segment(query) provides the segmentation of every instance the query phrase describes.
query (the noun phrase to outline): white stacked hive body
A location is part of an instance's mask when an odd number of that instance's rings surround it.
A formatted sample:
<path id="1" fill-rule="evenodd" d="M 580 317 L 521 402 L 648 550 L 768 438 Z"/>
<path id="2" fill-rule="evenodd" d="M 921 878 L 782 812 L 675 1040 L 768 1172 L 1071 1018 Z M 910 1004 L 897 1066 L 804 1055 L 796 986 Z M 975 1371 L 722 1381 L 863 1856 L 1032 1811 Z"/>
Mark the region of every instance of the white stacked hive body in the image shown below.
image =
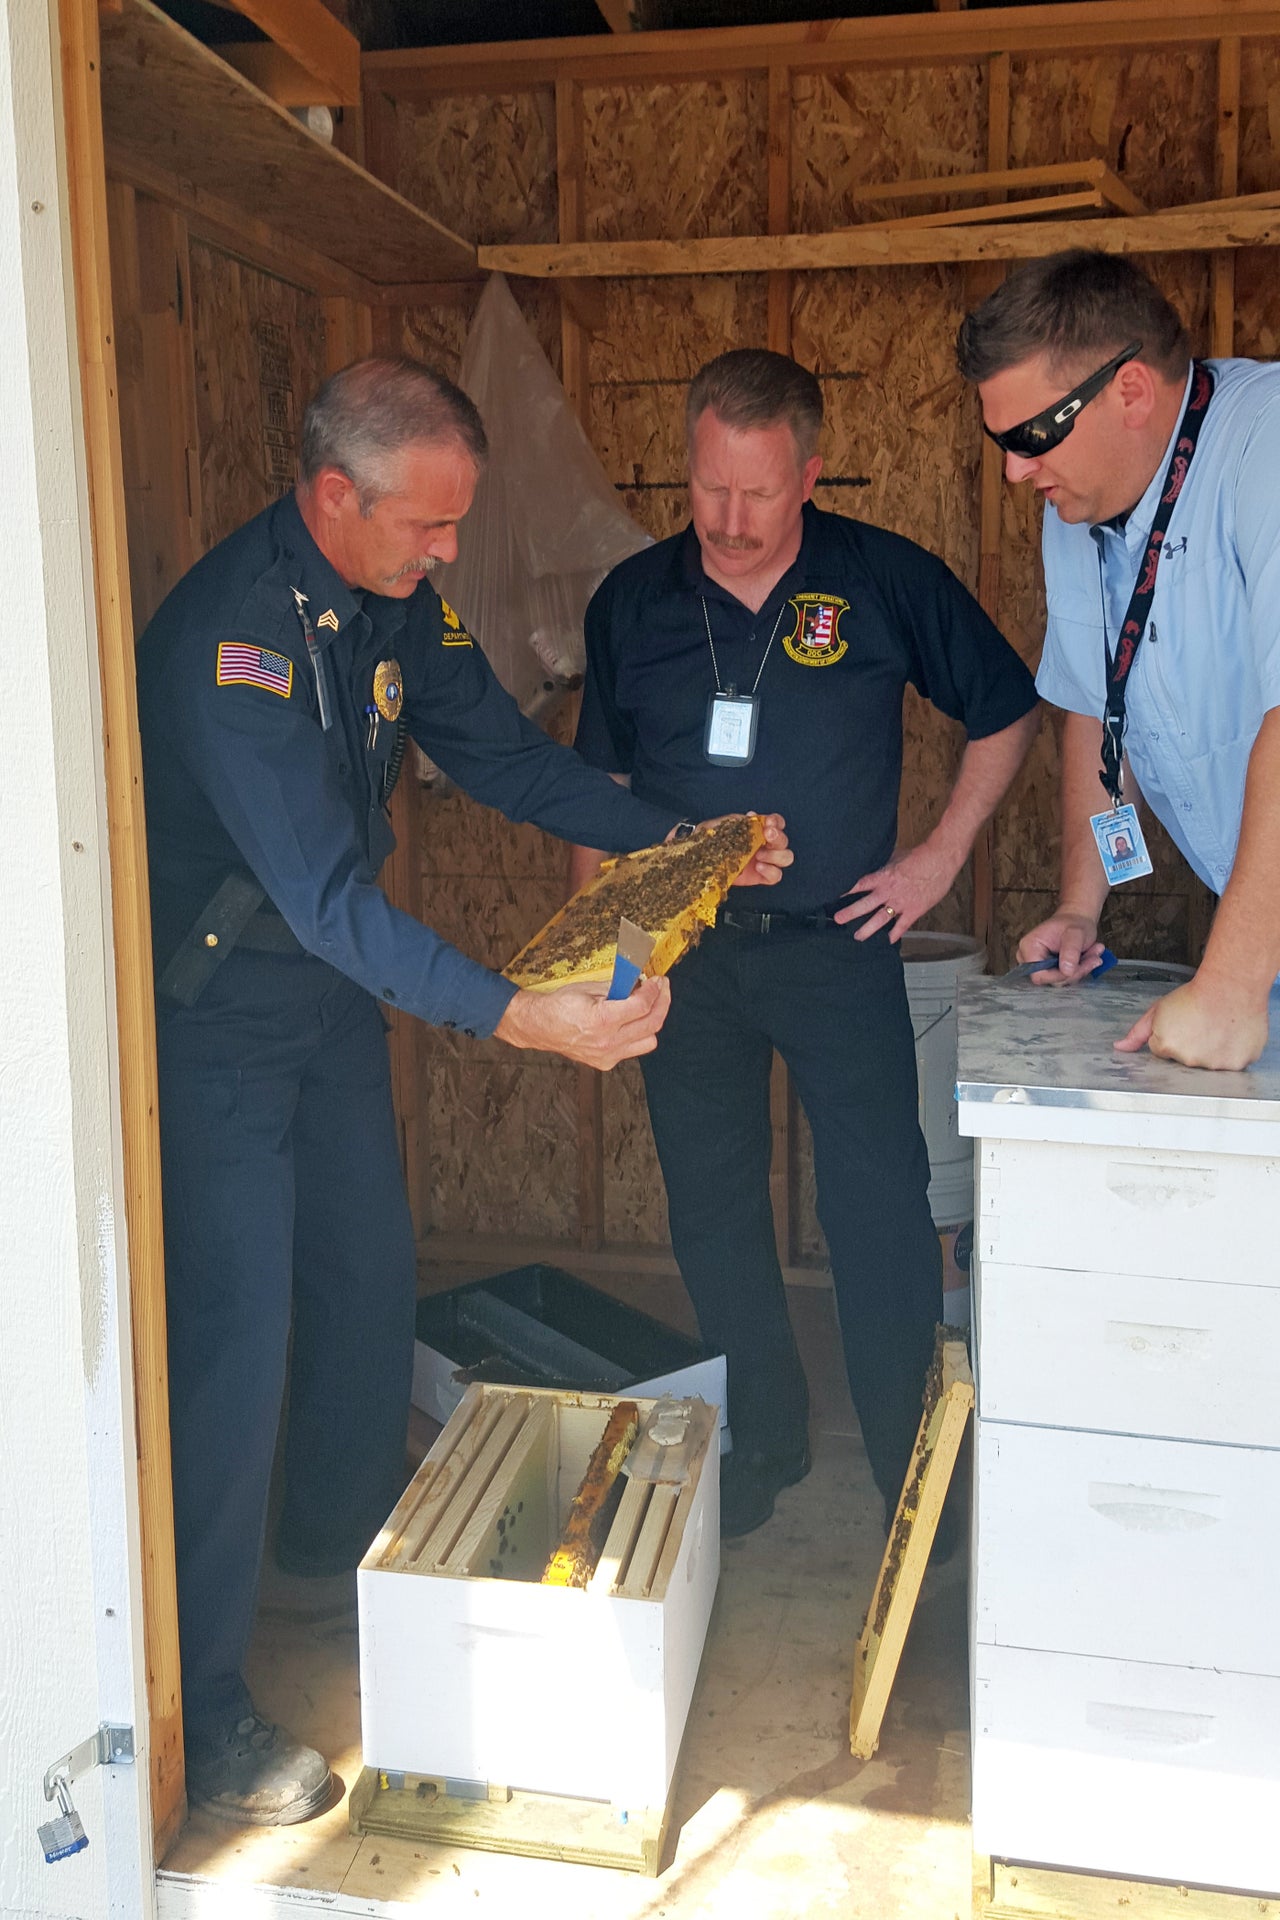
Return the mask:
<path id="1" fill-rule="evenodd" d="M 1274 1362 L 1280 1347 L 1280 1108 L 1218 1098 L 1223 1080 L 1148 1063 L 1137 1070 L 1156 1085 L 1149 1104 L 1136 1089 L 1108 1108 L 1106 1083 L 1124 1070 L 1108 1061 L 1109 1042 L 1134 1016 L 1085 1004 L 1083 989 L 1069 1018 L 1099 1026 L 1099 1044 L 1072 1073 L 1031 1056 L 1023 1085 L 970 1087 L 962 1013 L 961 1125 L 979 1135 L 976 1252 L 977 1487 L 973 1611 L 973 1834 L 977 1851 L 1025 1862 L 1271 1893 L 1280 1891 L 1280 1550 L 1280 1404 Z"/>
<path id="2" fill-rule="evenodd" d="M 363 1752 L 367 1767 L 600 1800 L 624 1809 L 661 1808 L 666 1802 L 703 1648 L 719 1567 L 718 1413 L 699 1401 L 689 1402 L 693 1440 L 685 1483 L 665 1486 L 629 1479 L 591 1579 L 584 1589 L 539 1583 L 616 1400 L 605 1396 L 472 1385 L 358 1571 Z M 642 1418 L 653 1402 L 637 1401 Z"/>

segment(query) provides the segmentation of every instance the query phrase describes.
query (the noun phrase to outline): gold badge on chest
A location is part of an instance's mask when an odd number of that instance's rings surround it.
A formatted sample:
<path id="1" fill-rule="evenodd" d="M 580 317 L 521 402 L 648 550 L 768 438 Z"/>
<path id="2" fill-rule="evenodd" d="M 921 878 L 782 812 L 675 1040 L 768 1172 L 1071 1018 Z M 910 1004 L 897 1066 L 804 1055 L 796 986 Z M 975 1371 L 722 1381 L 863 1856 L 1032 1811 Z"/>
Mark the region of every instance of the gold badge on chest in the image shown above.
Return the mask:
<path id="1" fill-rule="evenodd" d="M 374 672 L 373 689 L 374 702 L 380 717 L 393 724 L 399 717 L 403 701 L 403 691 L 400 665 L 396 659 L 378 662 Z"/>

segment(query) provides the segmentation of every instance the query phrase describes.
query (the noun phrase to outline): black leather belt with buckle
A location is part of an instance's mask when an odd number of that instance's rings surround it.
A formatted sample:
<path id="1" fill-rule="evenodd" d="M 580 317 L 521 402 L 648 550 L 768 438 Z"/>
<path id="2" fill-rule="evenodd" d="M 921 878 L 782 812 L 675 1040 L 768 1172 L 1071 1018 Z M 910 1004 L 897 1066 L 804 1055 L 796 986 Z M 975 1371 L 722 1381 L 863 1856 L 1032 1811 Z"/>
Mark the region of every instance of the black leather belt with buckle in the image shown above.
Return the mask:
<path id="1" fill-rule="evenodd" d="M 736 907 L 720 907 L 715 926 L 729 928 L 736 931 L 759 934 L 795 929 L 828 929 L 836 925 L 833 915 L 834 910 L 820 909 L 805 913 L 779 911 L 769 912 L 754 912 Z"/>

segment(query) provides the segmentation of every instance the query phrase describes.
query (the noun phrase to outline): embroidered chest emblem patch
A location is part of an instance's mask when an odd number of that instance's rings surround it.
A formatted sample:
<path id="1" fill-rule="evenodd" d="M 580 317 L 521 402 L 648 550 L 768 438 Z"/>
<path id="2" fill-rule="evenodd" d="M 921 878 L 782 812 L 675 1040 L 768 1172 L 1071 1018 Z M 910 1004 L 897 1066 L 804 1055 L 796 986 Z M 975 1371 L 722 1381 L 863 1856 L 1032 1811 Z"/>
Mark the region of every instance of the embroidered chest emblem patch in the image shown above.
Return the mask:
<path id="1" fill-rule="evenodd" d="M 828 594 L 814 593 L 794 596 L 790 604 L 795 609 L 796 619 L 792 632 L 783 638 L 785 651 L 796 663 L 817 667 L 833 664 L 848 652 L 848 643 L 840 634 L 841 616 L 850 608 L 847 600 Z"/>

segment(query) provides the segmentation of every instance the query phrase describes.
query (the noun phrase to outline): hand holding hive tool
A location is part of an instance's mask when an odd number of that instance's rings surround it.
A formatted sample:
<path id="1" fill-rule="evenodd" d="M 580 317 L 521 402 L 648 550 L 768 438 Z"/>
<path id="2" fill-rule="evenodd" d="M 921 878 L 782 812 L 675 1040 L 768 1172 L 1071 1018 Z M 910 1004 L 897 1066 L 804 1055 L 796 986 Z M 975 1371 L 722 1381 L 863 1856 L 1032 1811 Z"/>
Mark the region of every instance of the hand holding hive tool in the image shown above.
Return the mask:
<path id="1" fill-rule="evenodd" d="M 635 966 L 636 945 L 622 955 L 634 967 L 633 980 L 666 974 L 713 921 L 729 890 L 766 842 L 765 822 L 759 815 L 744 815 L 708 823 L 686 837 L 610 861 L 562 908 L 504 970 L 505 977 L 526 990 L 547 991 L 567 985 L 613 985 L 620 952 L 619 927 L 629 923 L 634 933 L 651 941 L 649 953 Z"/>
<path id="2" fill-rule="evenodd" d="M 1024 962 L 1011 969 L 1005 977 L 1009 979 L 1031 978 L 1038 974 L 1057 970 L 1060 957 L 1055 953 L 1050 953 L 1041 958 Z M 1117 964 L 1117 957 L 1108 947 L 1102 946 L 1096 963 L 1089 972 L 1081 973 L 1079 979 L 1095 983 Z"/>
<path id="3" fill-rule="evenodd" d="M 655 935 L 647 933 L 624 916 L 620 919 L 613 973 L 607 996 L 610 1000 L 626 999 L 644 973 L 651 958 L 656 939 Z"/>

